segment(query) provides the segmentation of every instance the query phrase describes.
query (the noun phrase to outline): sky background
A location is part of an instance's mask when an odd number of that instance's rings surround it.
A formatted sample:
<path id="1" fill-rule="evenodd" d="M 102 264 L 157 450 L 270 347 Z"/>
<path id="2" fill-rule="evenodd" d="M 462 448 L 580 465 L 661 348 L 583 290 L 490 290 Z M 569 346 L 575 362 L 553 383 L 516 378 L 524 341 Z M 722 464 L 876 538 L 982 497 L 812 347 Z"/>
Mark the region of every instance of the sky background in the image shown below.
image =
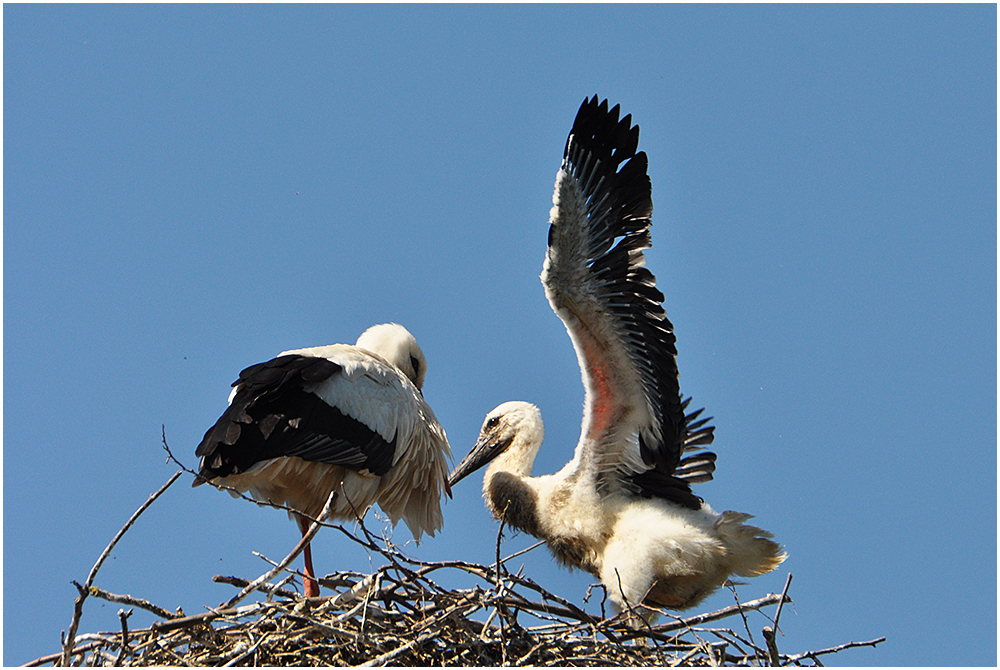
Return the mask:
<path id="1" fill-rule="evenodd" d="M 996 7 L 992 5 L 853 6 L 6 6 L 4 10 L 4 187 L 3 662 L 15 665 L 57 650 L 80 582 L 129 515 L 177 469 L 163 457 L 161 425 L 175 454 L 194 467 L 194 448 L 224 408 L 230 384 L 242 368 L 292 348 L 353 341 L 368 325 L 393 320 L 412 330 L 430 362 L 425 391 L 459 458 L 472 446 L 486 412 L 505 400 L 524 399 L 541 407 L 548 431 L 534 473 L 553 473 L 569 459 L 579 433 L 583 390 L 572 345 L 539 284 L 554 177 L 578 105 L 595 92 L 633 115 L 649 158 L 655 211 L 649 262 L 677 333 L 681 389 L 715 418 L 718 471 L 698 492 L 715 508 L 751 512 L 790 552 L 781 568 L 738 589 L 743 600 L 780 591 L 790 572 L 795 606 L 782 612 L 782 652 L 798 652 L 886 636 L 883 646 L 826 657 L 826 663 L 872 665 L 996 664 L 996 163 Z M 196 614 L 231 597 L 233 589 L 210 581 L 218 573 L 255 577 L 266 569 L 253 550 L 279 560 L 294 546 L 297 531 L 282 512 L 258 508 L 206 487 L 191 489 L 186 475 L 131 528 L 98 576 L 97 586 Z M 493 562 L 496 526 L 482 505 L 477 475 L 458 485 L 439 536 L 406 550 L 421 558 Z M 544 587 L 579 604 L 593 577 L 556 568 L 545 549 L 518 559 Z M 326 529 L 313 544 L 318 572 L 372 568 L 365 552 Z M 80 632 L 118 629 L 117 605 L 89 599 Z M 733 596 L 724 589 L 697 611 L 729 606 Z M 513 552 L 534 539 L 515 535 L 503 546 Z M 137 610 L 131 626 L 149 625 L 150 617 Z"/>

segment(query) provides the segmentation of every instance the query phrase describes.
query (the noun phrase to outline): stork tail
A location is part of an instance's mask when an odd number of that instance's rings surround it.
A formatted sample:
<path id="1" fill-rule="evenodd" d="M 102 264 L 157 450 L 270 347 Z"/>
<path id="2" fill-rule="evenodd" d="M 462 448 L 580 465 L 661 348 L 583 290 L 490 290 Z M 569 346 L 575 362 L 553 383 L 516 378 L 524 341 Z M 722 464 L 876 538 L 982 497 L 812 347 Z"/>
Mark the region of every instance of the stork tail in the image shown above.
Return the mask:
<path id="1" fill-rule="evenodd" d="M 754 577 L 769 573 L 785 560 L 787 555 L 777 543 L 770 539 L 773 534 L 762 529 L 744 524 L 752 515 L 730 511 L 724 511 L 715 523 L 719 535 L 726 549 L 730 572 L 743 577 Z"/>

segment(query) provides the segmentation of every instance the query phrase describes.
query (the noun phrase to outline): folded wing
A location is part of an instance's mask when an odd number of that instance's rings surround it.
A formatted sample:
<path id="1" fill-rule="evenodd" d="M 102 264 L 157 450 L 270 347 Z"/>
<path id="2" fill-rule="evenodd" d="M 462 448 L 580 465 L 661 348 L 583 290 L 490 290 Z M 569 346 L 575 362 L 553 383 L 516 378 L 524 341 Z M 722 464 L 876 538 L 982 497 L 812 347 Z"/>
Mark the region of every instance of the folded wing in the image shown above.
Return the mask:
<path id="1" fill-rule="evenodd" d="M 256 464 L 275 458 L 297 456 L 304 460 L 342 466 L 351 470 L 381 476 L 391 468 L 396 447 L 397 430 L 380 435 L 377 417 L 351 416 L 351 411 L 321 392 L 332 385 L 343 383 L 344 365 L 328 358 L 291 354 L 249 367 L 240 373 L 230 405 L 206 435 L 196 451 L 196 455 L 202 457 L 200 474 L 207 478 L 220 477 L 246 472 Z M 356 379 L 357 386 L 369 386 L 368 394 L 391 395 L 392 389 L 382 388 L 371 378 Z M 394 408 L 396 403 L 383 403 Z M 372 410 L 380 405 L 373 402 Z"/>

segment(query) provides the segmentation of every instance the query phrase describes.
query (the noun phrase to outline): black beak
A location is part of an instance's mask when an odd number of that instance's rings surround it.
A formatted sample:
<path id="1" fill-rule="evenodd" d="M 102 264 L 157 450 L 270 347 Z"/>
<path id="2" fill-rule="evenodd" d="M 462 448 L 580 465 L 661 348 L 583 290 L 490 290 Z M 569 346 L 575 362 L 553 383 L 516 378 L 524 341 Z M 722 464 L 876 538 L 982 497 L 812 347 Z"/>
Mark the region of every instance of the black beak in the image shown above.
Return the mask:
<path id="1" fill-rule="evenodd" d="M 513 440 L 512 436 L 507 439 L 498 439 L 496 435 L 487 433 L 482 435 L 469 453 L 455 468 L 449 476 L 448 481 L 449 486 L 453 486 L 459 481 L 487 464 L 508 448 Z"/>

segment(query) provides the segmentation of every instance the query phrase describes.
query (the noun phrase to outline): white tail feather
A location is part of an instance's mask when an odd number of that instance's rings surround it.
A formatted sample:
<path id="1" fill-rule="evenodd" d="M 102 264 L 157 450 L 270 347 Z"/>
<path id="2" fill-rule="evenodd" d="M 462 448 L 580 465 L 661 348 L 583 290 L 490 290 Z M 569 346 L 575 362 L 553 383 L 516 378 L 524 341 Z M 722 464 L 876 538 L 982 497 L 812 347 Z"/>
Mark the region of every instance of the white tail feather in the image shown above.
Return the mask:
<path id="1" fill-rule="evenodd" d="M 778 544 L 770 539 L 772 534 L 762 529 L 744 524 L 753 515 L 725 510 L 716 521 L 715 526 L 726 549 L 730 572 L 743 577 L 752 577 L 765 574 L 775 569 L 787 556 Z"/>

